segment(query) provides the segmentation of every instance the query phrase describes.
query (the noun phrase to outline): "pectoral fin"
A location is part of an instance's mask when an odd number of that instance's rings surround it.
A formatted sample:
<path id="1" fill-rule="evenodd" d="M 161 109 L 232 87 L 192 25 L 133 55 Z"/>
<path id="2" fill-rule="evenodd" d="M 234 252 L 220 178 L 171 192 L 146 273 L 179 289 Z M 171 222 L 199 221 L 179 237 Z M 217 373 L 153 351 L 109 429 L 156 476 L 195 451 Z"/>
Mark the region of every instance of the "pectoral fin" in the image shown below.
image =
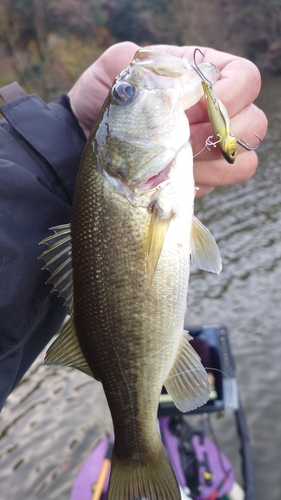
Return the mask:
<path id="1" fill-rule="evenodd" d="M 193 265 L 201 269 L 219 274 L 222 268 L 222 264 L 219 250 L 214 238 L 208 229 L 193 215 L 193 219 L 191 233 L 191 261 Z"/>
<path id="2" fill-rule="evenodd" d="M 94 376 L 81 350 L 75 329 L 73 315 L 64 325 L 60 331 L 58 336 L 54 342 L 51 345 L 46 354 L 45 361 L 45 365 L 63 365 L 75 368 L 83 372 L 92 377 Z"/>
<path id="3" fill-rule="evenodd" d="M 186 412 L 203 405 L 208 401 L 210 392 L 208 375 L 201 362 L 200 358 L 189 342 L 192 337 L 188 333 L 184 331 L 181 344 L 174 364 L 164 384 L 167 391 L 173 399 L 174 403 L 181 411 Z"/>
<path id="4" fill-rule="evenodd" d="M 152 212 L 151 220 L 148 234 L 147 243 L 147 265 L 148 283 L 151 284 L 162 249 L 167 231 L 172 217 L 172 213 L 170 216 L 161 216 L 160 214 L 161 210 L 156 202 L 153 207 Z"/>

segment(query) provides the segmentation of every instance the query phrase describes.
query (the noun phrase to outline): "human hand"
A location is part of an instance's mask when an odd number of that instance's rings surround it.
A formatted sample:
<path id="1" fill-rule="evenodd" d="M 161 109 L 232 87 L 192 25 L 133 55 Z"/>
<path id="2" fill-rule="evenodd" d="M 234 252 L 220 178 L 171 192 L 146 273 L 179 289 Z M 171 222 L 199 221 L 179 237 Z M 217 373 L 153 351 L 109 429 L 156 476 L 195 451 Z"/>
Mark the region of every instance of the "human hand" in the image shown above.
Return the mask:
<path id="1" fill-rule="evenodd" d="M 231 120 L 231 133 L 238 139 L 242 138 L 251 145 L 256 145 L 257 140 L 253 134 L 263 138 L 267 128 L 267 120 L 263 112 L 253 104 L 260 90 L 261 81 L 259 72 L 256 66 L 248 60 L 212 49 L 199 47 L 205 55 L 204 61 L 214 63 L 221 72 L 221 79 L 213 85 L 217 97 L 225 104 Z M 135 53 L 140 47 L 130 42 L 122 42 L 111 47 L 91 66 L 81 76 L 69 93 L 71 106 L 86 136 L 88 136 L 115 77 L 131 62 Z M 239 146 L 239 151 L 234 165 L 229 165 L 220 153 L 219 147 L 204 150 L 201 154 L 194 158 L 194 171 L 195 183 L 198 188 L 196 195 L 198 197 L 209 193 L 217 186 L 229 185 L 248 180 L 255 172 L 258 163 L 257 154 L 253 151 L 248 151 Z M 190 123 L 191 139 L 194 154 L 202 150 L 208 137 L 213 133 L 209 120 L 204 96 L 198 103 L 186 112 Z M 164 45 L 149 46 L 148 48 L 164 51 L 178 57 L 185 57 L 192 63 L 195 46 L 181 47 Z M 198 65 L 201 61 L 198 56 L 196 60 Z"/>

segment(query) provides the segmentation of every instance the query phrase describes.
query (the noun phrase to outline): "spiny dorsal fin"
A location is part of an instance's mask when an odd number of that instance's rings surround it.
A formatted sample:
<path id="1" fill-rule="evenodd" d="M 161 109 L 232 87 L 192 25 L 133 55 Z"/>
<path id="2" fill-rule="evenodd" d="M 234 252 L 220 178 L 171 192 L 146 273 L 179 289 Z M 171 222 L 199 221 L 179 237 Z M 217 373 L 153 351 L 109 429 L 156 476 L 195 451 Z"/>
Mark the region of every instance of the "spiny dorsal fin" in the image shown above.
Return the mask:
<path id="1" fill-rule="evenodd" d="M 152 210 L 152 214 L 150 224 L 147 241 L 147 267 L 148 281 L 149 285 L 151 285 L 158 261 L 161 253 L 165 238 L 170 222 L 172 215 L 169 217 L 160 217 L 160 209 L 157 203 L 155 203 Z"/>
<path id="2" fill-rule="evenodd" d="M 181 411 L 186 412 L 203 405 L 208 401 L 210 392 L 209 381 L 207 373 L 202 364 L 199 356 L 189 342 L 192 337 L 184 330 L 181 344 L 173 366 L 164 384 L 174 403 Z"/>
<path id="3" fill-rule="evenodd" d="M 44 239 L 40 244 L 45 244 L 50 247 L 42 253 L 38 258 L 43 258 L 46 262 L 42 269 L 47 269 L 52 273 L 46 282 L 47 283 L 52 283 L 53 285 L 52 291 L 58 291 L 58 296 L 63 296 L 65 300 L 64 304 L 71 308 L 73 304 L 72 275 L 72 256 L 71 233 L 71 229 L 70 224 L 61 225 L 52 227 L 49 229 L 54 231 L 54 234 Z"/>
<path id="4" fill-rule="evenodd" d="M 219 250 L 214 238 L 208 229 L 193 215 L 193 219 L 191 233 L 191 240 L 190 244 L 191 250 L 191 261 L 195 267 L 197 267 L 201 269 L 219 274 L 222 268 L 222 264 Z"/>
<path id="5" fill-rule="evenodd" d="M 80 346 L 78 340 L 75 328 L 73 316 L 71 316 L 61 329 L 58 336 L 47 351 L 46 356 L 44 361 L 46 365 L 63 365 L 75 368 L 83 372 L 92 377 L 94 377 L 83 354 Z"/>

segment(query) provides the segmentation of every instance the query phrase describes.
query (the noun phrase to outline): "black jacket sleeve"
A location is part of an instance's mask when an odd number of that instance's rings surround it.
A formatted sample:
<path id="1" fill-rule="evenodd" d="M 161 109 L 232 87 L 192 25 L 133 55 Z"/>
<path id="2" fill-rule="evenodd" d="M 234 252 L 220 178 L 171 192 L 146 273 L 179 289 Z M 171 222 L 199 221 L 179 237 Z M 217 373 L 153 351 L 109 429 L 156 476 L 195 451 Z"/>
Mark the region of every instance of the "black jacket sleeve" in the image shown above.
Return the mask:
<path id="1" fill-rule="evenodd" d="M 4 119 L 0 123 L 0 409 L 8 395 L 40 352 L 60 326 L 67 312 L 62 300 L 50 292 L 52 286 L 44 285 L 49 273 L 41 270 L 44 262 L 37 257 L 44 250 L 37 244 L 50 233 L 47 228 L 69 222 L 75 182 L 81 156 L 86 139 L 70 107 L 68 98 L 65 94 L 59 101 L 46 105 L 37 95 L 25 95 L 18 86 L 11 96 L 6 91 L 7 101 L 0 109 Z"/>

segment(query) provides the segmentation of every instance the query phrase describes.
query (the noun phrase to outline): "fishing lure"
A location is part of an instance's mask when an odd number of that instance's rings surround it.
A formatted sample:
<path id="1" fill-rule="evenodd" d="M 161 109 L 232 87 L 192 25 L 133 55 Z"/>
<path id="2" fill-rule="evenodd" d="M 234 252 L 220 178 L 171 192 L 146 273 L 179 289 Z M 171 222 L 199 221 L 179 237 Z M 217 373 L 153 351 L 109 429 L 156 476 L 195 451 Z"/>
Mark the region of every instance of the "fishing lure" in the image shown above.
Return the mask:
<path id="1" fill-rule="evenodd" d="M 218 144 L 224 157 L 229 163 L 233 164 L 237 156 L 237 143 L 249 151 L 257 149 L 261 142 L 260 137 L 254 134 L 260 141 L 256 147 L 251 147 L 247 142 L 242 139 L 238 140 L 230 133 L 230 128 L 231 124 L 229 115 L 225 106 L 217 97 L 213 89 L 212 83 L 207 79 L 198 66 L 195 59 L 196 52 L 198 51 L 204 56 L 200 49 L 196 48 L 194 52 L 194 68 L 200 77 L 206 101 L 209 118 L 216 138 L 216 142 L 210 144 L 210 138 L 208 138 L 205 147 Z"/>

